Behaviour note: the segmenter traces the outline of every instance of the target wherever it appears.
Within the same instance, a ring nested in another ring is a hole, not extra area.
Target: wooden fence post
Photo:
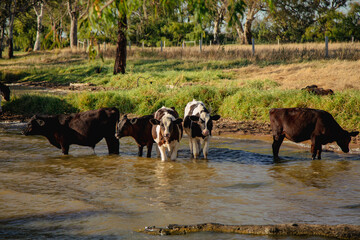
[[[328,36],[325,36],[325,57],[328,58],[329,57],[328,52]]]
[[[131,41],[129,39],[129,51],[131,51]]]
[[[201,39],[199,40],[199,44],[200,52],[202,52],[202,45],[203,37],[201,34]]]
[[[252,54],[254,57],[255,53],[255,41],[253,37],[252,39]]]
[[[161,52],[163,52],[163,44],[162,39],[160,42]]]
[[[144,41],[142,41],[142,50],[144,50]]]

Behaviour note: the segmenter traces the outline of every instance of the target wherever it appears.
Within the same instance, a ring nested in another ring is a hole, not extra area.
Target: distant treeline
[[[323,0],[319,1],[305,0],[301,1],[293,0],[154,0],[127,0],[121,1],[107,0],[1,0],[0,5],[0,58],[5,47],[10,51],[19,50],[23,51],[58,48],[70,46],[75,47],[79,44],[77,40],[90,39],[93,44],[106,42],[116,44],[118,37],[119,24],[123,24],[126,29],[126,38],[133,44],[149,46],[160,46],[160,41],[166,42],[166,46],[179,46],[185,41],[198,41],[202,38],[204,43],[220,44],[233,43],[249,44],[254,37],[257,43],[292,42],[309,42],[324,41],[324,37],[328,36],[330,41],[360,41],[360,3],[356,1],[344,0]]]

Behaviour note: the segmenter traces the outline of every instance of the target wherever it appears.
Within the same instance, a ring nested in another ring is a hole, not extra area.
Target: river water
[[[63,239],[261,239],[270,237],[261,237],[226,234],[202,233],[168,237],[150,236],[133,231],[148,226],[165,226],[169,224],[194,224],[208,222],[216,222],[226,224],[272,224],[285,223],[338,224],[360,224],[360,157],[358,153],[346,154],[331,152],[323,152],[323,160],[310,161],[310,154],[308,149],[284,143],[280,151],[280,156],[286,156],[282,162],[274,164],[272,160],[270,141],[248,138],[227,138],[213,137],[210,147],[209,161],[189,159],[188,139],[183,138],[178,160],[170,162],[161,162],[153,149],[153,158],[145,158],[137,157],[137,147],[131,138],[121,138],[121,154],[117,156],[108,156],[105,142],[101,141],[96,147],[94,153],[91,148],[71,145],[69,156],[63,156],[60,150],[50,145],[44,137],[24,136],[20,134],[25,123],[0,123],[0,237],[18,239],[42,239],[46,238]],[[294,237],[282,238],[283,239],[300,239]]]

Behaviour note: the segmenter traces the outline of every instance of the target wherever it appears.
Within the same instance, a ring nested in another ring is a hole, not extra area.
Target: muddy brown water
[[[133,231],[148,226],[165,226],[169,224],[194,224],[208,222],[217,222],[227,224],[270,224],[287,223],[342,224],[360,224],[360,156],[357,152],[350,154],[331,152],[323,152],[323,160],[311,161],[308,149],[284,143],[280,151],[280,156],[287,156],[279,163],[272,163],[271,142],[252,138],[228,138],[214,137],[211,142],[209,161],[189,159],[188,138],[183,138],[178,160],[169,162],[161,162],[153,149],[153,158],[145,158],[137,157],[137,147],[131,138],[121,138],[121,154],[117,156],[108,156],[105,141],[100,142],[95,149],[95,155],[91,148],[71,145],[69,156],[64,156],[43,137],[20,135],[25,123],[0,123],[0,238],[23,239],[170,239],[258,239],[270,238],[229,234],[200,233],[183,236],[160,237],[144,235]],[[300,239],[292,236],[280,239]],[[310,237],[306,239],[325,239]]]

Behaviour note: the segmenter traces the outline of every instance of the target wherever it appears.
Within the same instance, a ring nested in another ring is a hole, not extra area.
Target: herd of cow
[[[208,159],[209,143],[213,126],[212,122],[220,119],[220,115],[212,115],[201,101],[193,100],[186,105],[183,119],[179,118],[179,113],[173,108],[162,107],[153,114],[140,117],[129,118],[125,114],[121,119],[118,108],[104,108],[73,114],[66,114],[41,116],[35,115],[31,118],[23,132],[24,135],[41,135],[46,137],[51,144],[60,149],[64,154],[68,154],[70,145],[75,144],[95,148],[96,144],[105,138],[109,154],[119,154],[119,138],[130,136],[134,138],[138,146],[138,155],[142,156],[144,146],[147,146],[147,157],[151,157],[153,143],[157,144],[157,152],[163,162],[169,158],[175,161],[184,130],[188,136],[191,156],[196,159],[200,157],[202,150],[204,159]],[[349,152],[349,145],[351,138],[357,136],[359,132],[349,132],[343,129],[327,111],[305,108],[274,108],[269,112],[273,138],[272,148],[274,160],[279,160],[278,153],[284,138],[297,142],[311,140],[311,151],[313,159],[321,159],[322,145],[333,142],[337,143],[343,152]],[[0,83],[0,92],[6,100],[10,100],[10,91],[8,87]]]

